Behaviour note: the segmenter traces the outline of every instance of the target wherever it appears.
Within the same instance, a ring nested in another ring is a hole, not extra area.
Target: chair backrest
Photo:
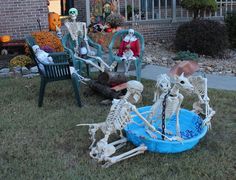
[[[37,58],[32,48],[36,44],[35,40],[32,36],[28,36],[27,38],[26,36],[26,42],[29,48],[31,57],[35,62],[37,66],[41,77],[43,77],[47,79],[54,80],[69,79],[71,78],[69,66],[69,63],[63,63],[49,64],[43,65]],[[55,63],[56,59],[58,60],[66,58],[69,58],[69,56],[65,54],[58,53],[58,55],[54,55],[55,61],[54,61]]]
[[[36,45],[35,39],[31,36],[27,36],[26,39],[25,39],[29,49],[30,53],[31,60],[32,58],[33,60],[36,64],[39,70],[41,77],[43,74],[43,73],[39,67],[38,60],[37,62],[37,57],[36,57],[34,52],[32,48],[35,44]]]
[[[129,30],[127,29],[125,30],[121,30],[116,32],[113,36],[110,44],[109,45],[109,52],[112,52],[112,50],[114,46],[117,39],[120,39],[121,40],[127,35]],[[140,44],[140,58],[142,58],[144,51],[144,38],[139,32],[135,31],[134,32],[134,36],[135,35],[137,39],[138,37]]]
[[[73,51],[74,54],[74,49],[76,45],[76,42],[72,40],[72,39],[69,33],[67,33],[67,34],[63,36],[62,41],[62,43],[65,49],[67,49],[67,48]],[[81,38],[78,38],[79,43],[78,41],[79,45],[80,44],[82,40]]]

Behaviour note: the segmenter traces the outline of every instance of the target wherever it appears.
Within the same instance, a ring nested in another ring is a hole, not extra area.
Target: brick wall
[[[39,29],[37,21],[37,18],[39,18],[41,22],[41,25],[42,29],[48,29],[48,14],[47,1],[45,0],[0,0],[0,36],[5,35],[11,35],[13,39],[22,39],[33,31],[38,31]]]
[[[0,0],[2,2],[0,8],[0,36],[5,35],[11,35],[13,39],[22,39],[33,31],[38,31],[39,29],[37,21],[38,17],[41,21],[42,29],[48,29],[48,15],[47,0],[8,0],[6,1]],[[132,24],[128,24],[123,28],[133,28],[138,31],[144,35],[146,41],[151,41],[163,39],[173,39],[175,35],[176,29],[180,23],[167,23],[148,22],[144,23],[140,23],[136,26],[132,26]],[[75,0],[74,5],[78,9],[79,13],[78,20],[86,22],[86,0]]]
[[[78,9],[79,14],[77,20],[79,21],[86,22],[86,0],[74,0],[74,5],[76,9]]]
[[[178,23],[162,22],[163,23],[152,21],[150,22],[140,23],[136,25],[128,24],[123,27],[128,29],[131,28],[132,28],[141,33],[144,37],[146,42],[149,41],[166,40],[173,40],[175,37],[176,31],[179,25],[183,24],[179,22]]]

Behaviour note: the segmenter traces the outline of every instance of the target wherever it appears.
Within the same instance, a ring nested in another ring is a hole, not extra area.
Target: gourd
[[[0,38],[0,42],[9,42],[11,40],[11,36],[7,35],[2,36]]]

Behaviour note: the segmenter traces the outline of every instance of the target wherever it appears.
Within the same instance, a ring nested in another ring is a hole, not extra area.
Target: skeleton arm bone
[[[138,117],[140,117],[142,120],[148,127],[149,128],[154,132],[159,133],[157,134],[163,135],[162,133],[157,130],[156,129],[156,128],[149,123],[141,114],[134,105],[131,105],[131,110],[135,112],[136,113]],[[164,137],[169,140],[172,141],[172,139],[167,137],[167,136],[164,135]]]

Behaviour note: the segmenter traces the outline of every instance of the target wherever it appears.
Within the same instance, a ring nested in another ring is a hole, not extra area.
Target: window
[[[48,9],[49,7],[49,12],[54,12],[64,16],[64,15],[68,15],[68,12],[70,8],[74,7],[74,0],[49,0],[49,4]]]

